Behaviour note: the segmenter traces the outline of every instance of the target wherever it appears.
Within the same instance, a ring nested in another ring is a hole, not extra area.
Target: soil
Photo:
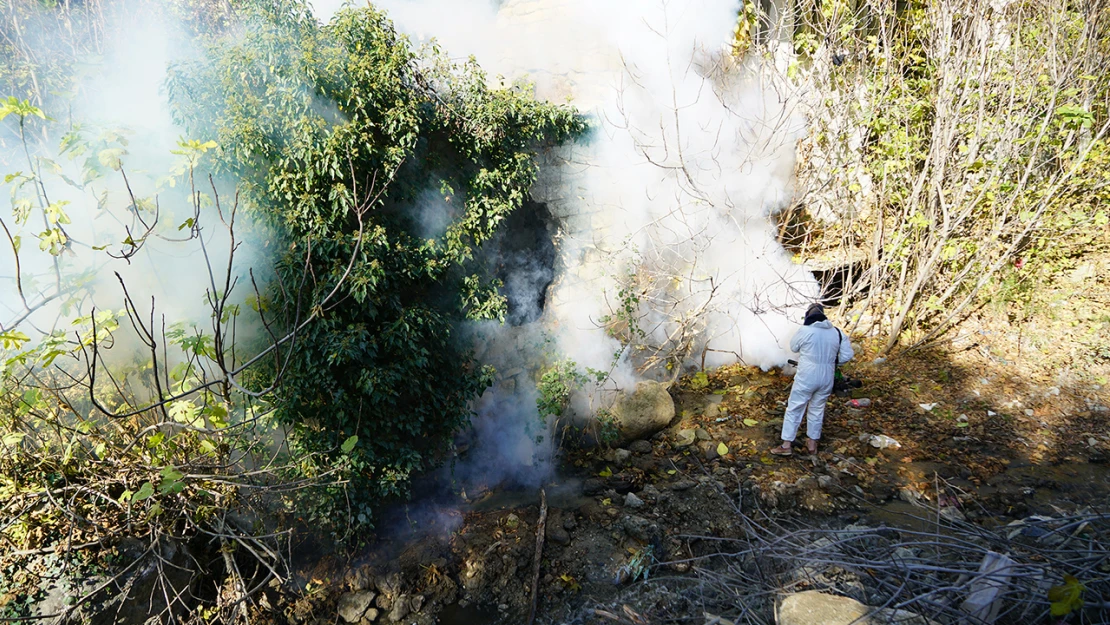
[[[1089,509],[1110,511],[1110,414],[1105,391],[1097,385],[1033,371],[1020,360],[998,363],[998,349],[986,356],[978,349],[919,352],[883,362],[867,356],[869,346],[860,346],[858,363],[844,370],[864,383],[854,394],[871,400],[870,408],[852,409],[849,398],[830,399],[819,454],[779,458],[767,453],[777,443],[791,380],[781,372],[734,366],[687,376],[671,389],[678,410],[674,424],[648,441],[622,450],[600,448],[565,451],[558,480],[545,486],[550,506],[541,567],[538,623],[635,623],[654,610],[675,610],[672,597],[640,592],[635,581],[646,576],[691,576],[691,563],[721,551],[724,540],[742,537],[746,530],[736,510],[757,511],[768,519],[803,518],[822,524],[862,523],[912,529],[946,518],[992,527],[1030,516]],[[324,561],[300,577],[317,582],[288,602],[284,617],[293,623],[336,622],[336,602],[345,592],[374,589],[379,623],[523,623],[527,621],[539,510],[537,491],[494,490],[472,502],[440,501],[423,509],[416,503],[409,511],[413,522],[354,562]],[[880,449],[871,444],[871,435],[891,436],[900,447]],[[623,612],[599,608],[621,603]]]

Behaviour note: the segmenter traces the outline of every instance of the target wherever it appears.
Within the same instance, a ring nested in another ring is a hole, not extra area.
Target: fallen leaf
[[[718,444],[716,451],[719,456],[724,456],[729,453],[729,449],[727,445],[726,446],[723,442]]]

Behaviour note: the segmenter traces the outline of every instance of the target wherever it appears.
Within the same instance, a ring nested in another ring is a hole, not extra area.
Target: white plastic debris
[[[961,605],[961,610],[968,614],[975,622],[991,624],[997,620],[1004,597],[1010,585],[1010,579],[1015,573],[1016,563],[1006,555],[988,551],[982,562],[977,575],[971,585],[971,593]]]
[[[901,444],[897,440],[885,435],[872,435],[869,439],[869,444],[873,447],[880,449],[885,449],[890,448],[897,449],[901,448]]]
[[[935,403],[925,403],[919,404],[919,407],[927,412],[931,411],[939,404],[934,402]]]

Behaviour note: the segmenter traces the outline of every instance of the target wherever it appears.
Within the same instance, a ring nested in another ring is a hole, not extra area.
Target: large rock
[[[913,612],[884,608],[873,608],[852,599],[823,593],[816,591],[807,591],[788,596],[783,601],[777,613],[776,621],[778,625],[936,625],[931,621]]]
[[[345,594],[339,598],[337,611],[340,617],[347,623],[355,623],[359,622],[370,607],[376,595],[375,591],[361,590]]]
[[[639,382],[634,391],[619,398],[612,408],[612,413],[621,436],[626,440],[638,440],[647,438],[668,426],[675,416],[674,401],[663,384],[652,381]]]

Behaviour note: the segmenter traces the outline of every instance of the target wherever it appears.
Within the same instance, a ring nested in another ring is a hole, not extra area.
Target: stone
[[[631,508],[635,509],[642,508],[646,503],[634,493],[630,492],[625,496],[625,506]]]
[[[836,485],[836,480],[833,476],[827,475],[820,475],[817,479],[819,488],[823,490],[827,490],[832,488]]]
[[[393,573],[383,577],[379,577],[376,581],[376,586],[379,593],[379,598],[384,597],[389,601],[400,592],[401,584],[401,576],[397,573]],[[386,609],[384,606],[378,606]]]
[[[683,448],[692,445],[697,439],[696,431],[693,429],[683,429],[678,431],[677,435],[677,439],[675,443],[675,448]]]
[[[593,496],[602,492],[605,488],[605,483],[603,480],[596,478],[585,479],[583,483],[583,494],[587,496]]]
[[[891,554],[891,559],[897,562],[908,562],[914,560],[917,555],[914,550],[906,547],[896,547]]]
[[[571,539],[569,532],[563,527],[552,525],[547,525],[545,529],[545,533],[548,540],[554,544],[563,545],[569,544]]]
[[[627,465],[632,456],[632,452],[626,449],[619,449],[619,448],[611,451],[608,455],[609,459],[620,467]]]
[[[811,476],[805,476],[798,479],[795,483],[795,487],[801,490],[816,490],[819,486],[818,480]]]
[[[915,613],[904,610],[884,608],[873,608],[848,597],[842,597],[815,591],[807,591],[790,595],[784,599],[777,612],[776,625],[935,625],[933,622]]]
[[[698,447],[702,453],[706,461],[711,461],[719,457],[717,450],[717,443],[710,441],[703,441],[699,443]]]
[[[410,600],[410,608],[412,613],[420,613],[425,603],[425,597],[422,595],[414,595]]]
[[[398,596],[388,616],[391,621],[398,622],[405,618],[410,612],[410,603],[408,595],[403,594]]]
[[[652,452],[653,448],[652,444],[646,440],[639,440],[631,442],[629,448],[633,453],[642,454],[648,454]]]
[[[369,570],[365,567],[360,567],[350,571],[346,576],[346,581],[350,590],[355,591],[365,590],[373,587],[373,577]]]
[[[681,480],[676,482],[671,485],[671,489],[674,491],[684,491],[694,487],[696,484],[695,482],[687,480]]]
[[[705,429],[701,428],[697,428],[695,431],[696,438],[701,441],[710,441],[712,437],[710,435]]]
[[[548,540],[556,544],[564,545],[570,543],[570,537],[565,527],[563,519],[563,512],[560,510],[553,510],[548,517],[545,528],[545,535]]]
[[[659,463],[657,461],[654,455],[645,455],[634,458],[632,466],[646,474],[650,474],[655,473]]]
[[[339,598],[337,610],[340,617],[347,623],[357,623],[361,620],[372,604],[376,596],[375,592],[367,590],[361,590],[344,594]]]
[[[606,482],[607,488],[611,489],[617,493],[623,495],[631,491],[635,487],[632,481],[628,479],[614,476],[609,478]]]
[[[648,438],[669,425],[675,416],[674,402],[665,385],[654,381],[639,382],[634,391],[626,394],[617,400],[612,407],[611,411],[618,430],[624,439],[630,441]]]
[[[650,542],[659,532],[658,526],[647,519],[637,516],[631,515],[623,518],[622,523],[622,527],[628,536],[644,543]]]
[[[505,517],[504,522],[505,526],[510,529],[516,529],[520,524],[520,518],[515,514],[511,513]]]
[[[376,608],[369,608],[363,616],[361,623],[371,623],[375,621],[380,614],[380,611]]]

